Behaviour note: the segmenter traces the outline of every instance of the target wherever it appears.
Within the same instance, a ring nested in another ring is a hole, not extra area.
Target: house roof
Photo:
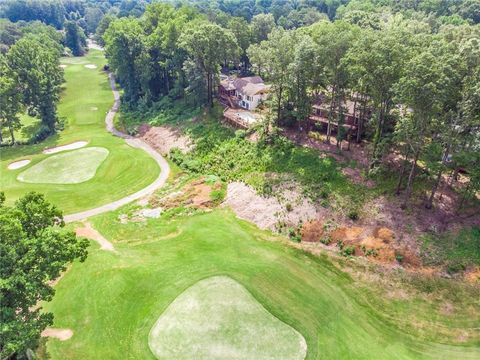
[[[236,79],[229,78],[222,80],[220,84],[228,91],[235,90],[245,95],[251,96],[268,91],[270,88],[270,86],[264,84],[263,79],[258,76],[251,76],[253,77],[234,78]]]

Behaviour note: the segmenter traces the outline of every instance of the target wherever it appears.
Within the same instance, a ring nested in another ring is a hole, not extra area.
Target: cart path
[[[80,221],[89,217],[101,214],[106,212],[113,211],[131,202],[149,195],[164,185],[170,173],[170,168],[168,162],[152,147],[140,139],[133,137],[118,130],[114,127],[113,120],[120,106],[120,96],[115,83],[115,78],[113,74],[109,73],[110,84],[114,97],[114,104],[107,114],[105,120],[107,130],[115,136],[122,138],[132,147],[142,149],[146,152],[156,161],[160,168],[160,173],[156,180],[147,187],[116,201],[85,211],[64,216],[64,222],[71,222]]]

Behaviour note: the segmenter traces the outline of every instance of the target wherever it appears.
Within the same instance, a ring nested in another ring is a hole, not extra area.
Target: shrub
[[[340,253],[342,256],[346,256],[345,257],[354,255],[355,251],[355,247],[353,246],[347,246],[343,248]]]
[[[450,274],[454,274],[465,270],[466,268],[465,264],[464,264],[461,262],[451,262],[453,263],[449,263],[447,267],[447,272]]]
[[[358,220],[359,216],[358,211],[356,210],[350,210],[348,214],[348,217],[352,220],[354,220],[352,221]]]
[[[291,212],[293,209],[292,205],[289,203],[287,203],[286,206],[286,210],[289,212]]]
[[[404,256],[401,254],[396,254],[395,257],[398,263],[402,263],[404,259]]]

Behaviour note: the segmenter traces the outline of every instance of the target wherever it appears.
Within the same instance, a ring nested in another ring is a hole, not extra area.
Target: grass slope
[[[100,165],[107,157],[109,153],[107,149],[99,147],[90,147],[51,156],[31,167],[18,175],[17,179],[23,182],[30,183],[72,184],[80,183],[88,180],[95,176],[95,172]]]
[[[174,300],[156,322],[149,335],[149,344],[152,351],[160,359],[247,359],[304,359],[306,352],[306,346],[304,338],[292,328],[271,315],[243,286],[226,276],[216,276],[202,280],[191,287]]]
[[[67,120],[67,129],[37,145],[19,146],[12,148],[1,148],[0,153],[0,187],[6,195],[9,204],[30,190],[45,193],[50,201],[61,206],[66,214],[89,209],[113,201],[135,192],[149,185],[158,176],[159,168],[155,161],[142,150],[133,148],[126,144],[124,140],[114,137],[105,130],[104,116],[113,103],[113,96],[106,76],[101,69],[106,60],[99,50],[92,50],[84,57],[62,59],[62,63],[67,65],[65,72],[66,85],[59,106],[59,115]],[[29,184],[18,181],[16,176],[28,168],[24,168],[13,171],[7,169],[8,164],[17,160],[27,158],[33,160],[29,166],[33,166],[49,156],[41,153],[43,149],[82,140],[89,141],[89,146],[104,147],[109,151],[109,155],[97,170],[95,178],[79,184]],[[88,69],[83,66],[91,63],[97,65],[98,69]]]
[[[72,329],[75,335],[68,341],[48,340],[48,351],[53,359],[102,359],[109,358],[154,359],[148,345],[148,335],[158,318],[179,295],[199,281],[212,276],[223,275],[228,276],[240,283],[273,315],[292,327],[304,336],[308,346],[307,359],[477,359],[480,355],[480,340],[475,336],[462,345],[440,344],[435,325],[438,319],[432,309],[425,307],[423,298],[402,300],[402,298],[380,302],[372,291],[357,284],[346,274],[339,270],[324,256],[316,257],[282,244],[270,235],[236,218],[229,210],[217,210],[204,214],[175,218],[169,221],[161,218],[143,222],[119,223],[118,216],[127,210],[121,210],[91,219],[95,227],[107,238],[113,242],[118,254],[102,251],[94,244],[85,264],[74,264],[72,268],[57,285],[55,299],[45,307],[55,313],[55,327]],[[448,326],[464,329],[471,329],[479,326],[474,315],[466,318],[454,314]],[[406,325],[408,332],[399,331],[396,320],[409,317],[404,314],[414,315]],[[427,326],[417,328],[416,317],[420,317],[418,324]],[[438,329],[447,327],[442,323],[437,325]]]

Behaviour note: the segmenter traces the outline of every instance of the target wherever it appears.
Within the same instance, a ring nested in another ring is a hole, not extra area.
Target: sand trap
[[[51,337],[56,338],[62,341],[65,341],[69,339],[73,336],[73,331],[70,329],[47,328],[46,328],[41,334],[42,337]]]
[[[42,152],[45,154],[52,154],[68,150],[72,150],[81,148],[87,145],[89,143],[86,141],[79,141],[65,145],[59,146],[52,148],[46,149]]]
[[[9,164],[8,167],[9,170],[15,170],[23,167],[27,165],[31,162],[31,160],[25,159],[24,160],[20,160]]]
[[[259,303],[241,284],[226,276],[214,276],[198,282],[179,295],[166,309],[154,325],[149,334],[149,346],[155,356],[160,359],[194,359],[198,360],[229,359],[257,359],[280,359],[299,360],[304,359],[306,355],[307,345],[303,336],[293,328],[274,316]]]
[[[58,65],[62,68],[66,68],[68,66],[64,64],[62,64]]]
[[[87,68],[90,69],[96,69],[97,67],[96,65],[92,64],[83,65]]]

